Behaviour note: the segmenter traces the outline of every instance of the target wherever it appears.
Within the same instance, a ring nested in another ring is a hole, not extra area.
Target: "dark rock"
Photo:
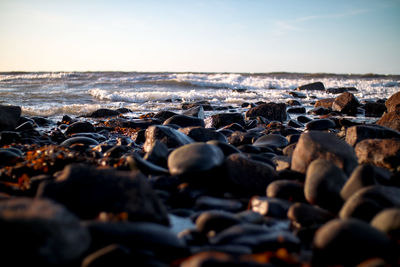
[[[121,114],[121,113],[115,110],[114,110],[103,108],[99,109],[98,109],[95,111],[86,115],[86,117],[97,118],[108,117],[117,116]]]
[[[225,126],[229,125],[233,123],[237,123],[244,126],[245,124],[243,116],[241,113],[218,113],[220,114],[216,114],[212,115],[206,119],[205,120],[207,129],[208,128],[213,128],[218,129]]]
[[[210,111],[214,110],[214,109],[208,101],[198,101],[200,102],[190,103],[182,103],[182,108],[183,110],[187,110],[194,107],[198,106],[202,106],[205,111]]]
[[[287,113],[303,114],[307,111],[306,110],[304,107],[291,107],[287,109]]]
[[[75,122],[68,126],[68,127],[65,132],[66,135],[69,135],[77,133],[86,133],[95,132],[95,128],[94,127],[91,123],[87,122]]]
[[[69,125],[75,122],[77,122],[77,120],[76,119],[72,119],[70,116],[66,115],[64,115],[61,120],[61,124],[65,124]]]
[[[301,128],[305,126],[303,124],[296,121],[292,119],[288,121],[287,125],[294,128]]]
[[[227,228],[234,225],[241,223],[241,219],[240,221],[234,214],[228,212],[222,211],[206,211],[208,212],[203,212],[196,220],[196,228],[201,232],[206,234],[213,230],[214,233],[218,233]]]
[[[273,162],[276,167],[275,166],[276,171],[280,171],[286,169],[290,169],[291,158],[287,156],[281,155],[273,157]]]
[[[116,109],[116,111],[122,114],[128,113],[132,112],[132,110],[127,108],[120,108]]]
[[[134,261],[133,256],[130,255],[130,250],[127,248],[117,244],[111,244],[98,250],[85,257],[82,262],[81,267],[89,267],[106,266],[117,265],[115,266],[126,267],[131,266],[136,263],[138,265],[138,260]]]
[[[316,119],[311,121],[306,124],[306,129],[309,130],[324,131],[330,129],[335,128],[336,125],[332,120],[328,119]]]
[[[290,99],[285,103],[289,106],[301,106],[301,104],[298,100]]]
[[[49,200],[42,199],[15,198],[7,200],[0,201],[0,233],[2,240],[1,248],[3,264],[7,264],[11,263],[15,266],[26,266],[34,262],[42,266],[51,266],[68,264],[77,259],[89,248],[90,240],[90,236],[86,228],[81,226],[79,220],[64,207]]]
[[[192,139],[197,142],[206,142],[212,140],[216,140],[222,142],[228,142],[227,138],[221,133],[211,129],[198,126],[194,126],[192,127],[180,128],[179,131],[185,134]]]
[[[241,125],[237,123],[233,123],[223,127],[222,129],[227,130],[225,129],[235,132],[235,131],[246,132],[246,129]]]
[[[357,165],[357,159],[353,148],[344,141],[339,139],[336,135],[319,131],[312,131],[301,134],[300,138],[293,153],[291,167],[291,169],[305,174],[309,164],[314,160],[320,158],[328,160],[335,164],[345,172],[345,174],[350,175],[353,170]]]
[[[188,258],[183,260],[180,266],[183,267],[219,266],[228,266],[237,267],[241,266],[254,267],[262,267],[260,266],[269,267],[274,267],[269,264],[261,264],[249,259],[240,260],[231,253],[219,251],[215,250],[222,246],[213,247],[205,251],[201,251],[195,254]],[[248,254],[246,253],[238,253],[241,254]]]
[[[396,207],[400,207],[400,188],[388,186],[374,185],[363,188],[359,190],[349,198],[346,201],[341,210],[339,214],[341,218],[348,218],[352,217],[367,221],[369,222],[376,214],[386,208]]]
[[[354,170],[351,175],[342,188],[340,194],[343,199],[346,200],[349,198],[360,189],[368,186],[377,184],[376,177],[377,175],[373,166],[368,164],[364,164],[362,165],[358,165]]]
[[[347,143],[354,147],[356,144],[363,140],[368,139],[383,139],[396,138],[400,138],[400,132],[392,130],[392,129],[382,126],[376,125],[358,125],[347,128],[346,133],[346,139],[345,139]]]
[[[389,97],[385,103],[385,105],[387,109],[388,112],[394,112],[399,111],[400,103],[400,92],[396,92],[396,93]]]
[[[271,103],[262,104],[253,108],[249,109],[245,114],[246,119],[249,119],[253,117],[261,116],[269,120],[274,121],[287,121],[286,104],[282,103],[277,103],[269,102]]]
[[[289,144],[297,143],[301,135],[299,134],[293,134],[286,136],[287,141],[288,139]]]
[[[356,144],[355,151],[358,158],[359,163],[372,164],[381,167],[393,170],[397,169],[400,165],[400,139],[366,139]]]
[[[271,165],[247,158],[240,154],[231,154],[225,161],[228,179],[235,189],[244,194],[254,195],[255,194],[264,195],[266,189],[270,182],[274,181],[276,178],[276,172]]]
[[[95,146],[99,144],[97,141],[91,138],[85,137],[72,137],[67,139],[60,144],[60,146],[70,147],[75,144],[81,144],[85,146]]]
[[[185,115],[175,115],[171,117],[164,121],[163,125],[175,124],[183,128],[184,127],[198,126],[203,127],[205,126],[204,120],[199,118],[187,116]]]
[[[247,131],[249,132],[243,132],[237,131],[233,133],[228,137],[228,142],[233,145],[236,146],[238,146],[246,144],[252,144],[255,139],[256,139],[263,135],[262,134],[257,132],[253,132]]]
[[[0,146],[6,145],[14,143],[20,142],[21,138],[21,134],[17,132],[9,131],[4,131],[0,132]]]
[[[167,167],[167,163],[168,153],[169,155],[168,147],[163,143],[158,140],[156,140],[153,144],[149,151],[145,154],[144,159],[157,165],[163,167]]]
[[[45,184],[38,191],[39,196],[53,199],[62,204],[81,218],[90,219],[97,217],[100,212],[106,212],[119,213],[126,212],[130,221],[147,221],[168,224],[168,220],[165,208],[156,196],[147,182],[145,176],[138,172],[134,172],[116,171],[112,169],[99,169],[82,165],[68,165],[53,182]]]
[[[287,217],[287,213],[289,208],[291,204],[289,201],[277,198],[275,198],[263,197],[255,196],[250,199],[249,203],[249,207],[252,211],[260,213],[261,215],[275,218],[279,218],[283,219]]]
[[[39,126],[44,127],[42,126],[47,126],[53,124],[54,122],[46,118],[42,117],[34,116],[35,117],[31,117],[31,118],[34,122],[35,123]]]
[[[368,117],[381,117],[386,110],[387,110],[385,104],[376,102],[368,102],[364,104],[363,107],[365,111],[365,116]]]
[[[301,123],[307,123],[311,121],[312,121],[312,119],[302,115],[301,115],[297,117],[297,121]]]
[[[158,126],[151,126],[147,128],[145,134],[146,140],[143,146],[143,151],[148,152],[152,148],[155,141],[158,140],[163,143],[169,148],[174,148],[191,143],[194,141],[184,134],[178,131],[167,126],[162,126],[156,125]]]
[[[313,90],[320,91],[325,91],[325,88],[323,83],[321,82],[313,82],[315,83],[311,83],[303,85],[298,87],[297,90],[308,90],[315,91]]]
[[[382,211],[377,214],[376,215],[372,220],[370,224],[377,229],[386,234],[393,240],[397,242],[400,240],[400,208],[390,208]]]
[[[265,147],[280,148],[284,147],[288,145],[288,140],[284,137],[282,135],[276,134],[270,134],[268,135],[264,135],[257,139],[256,140],[253,144],[253,146],[260,147]]]
[[[316,101],[314,105],[315,108],[322,107],[326,109],[332,109],[332,105],[335,99],[333,98],[327,98],[325,99],[321,99]]]
[[[0,167],[9,166],[13,165],[19,161],[20,159],[20,155],[17,154],[10,150],[6,149],[0,149]]]
[[[194,205],[195,210],[219,210],[233,212],[237,212],[243,209],[243,205],[240,201],[231,199],[218,198],[214,197],[206,196],[200,196],[196,201]]]
[[[400,132],[400,110],[396,111],[394,111],[386,113],[384,113],[382,117],[376,122],[376,124],[390,128],[399,132]],[[400,105],[400,104],[398,105],[399,107]]]
[[[344,266],[355,266],[365,260],[376,257],[380,257],[387,258],[390,247],[390,241],[383,233],[377,230],[366,223],[355,219],[344,219],[346,220],[336,219],[329,222],[319,229],[315,236],[313,244],[313,255],[312,262],[313,266],[335,266],[339,265]]]
[[[307,98],[307,95],[303,93],[294,91],[290,91],[292,92],[289,92],[289,96],[290,95],[296,98],[300,98],[302,99]]]
[[[20,132],[33,130],[35,127],[34,128],[34,123],[33,123],[29,121],[27,121],[15,128],[15,131]]]
[[[222,151],[216,146],[208,144],[200,143],[196,143],[192,144],[188,144],[176,149],[169,155],[168,160],[168,165],[171,175],[180,175],[189,176],[201,172],[199,173],[210,171],[218,167],[223,163],[224,159],[224,155]]]
[[[332,112],[331,111],[331,110],[320,106],[320,107],[315,108],[308,111],[307,113],[313,115],[326,115]]]
[[[153,118],[159,119],[162,123],[168,119],[173,116],[178,115],[177,113],[171,111],[163,110],[165,111],[160,111],[153,116]]]
[[[314,225],[319,225],[327,222],[335,217],[335,215],[328,211],[317,206],[312,205],[304,203],[296,203],[291,205],[289,209],[287,214],[288,218],[298,226],[303,227],[308,227]]]
[[[242,152],[240,150],[233,146],[227,143],[218,141],[216,140],[212,140],[207,142],[207,144],[209,144],[214,145],[219,147],[224,154],[225,158],[226,157],[232,154],[238,153]]]
[[[139,170],[143,173],[147,175],[165,175],[169,174],[168,170],[166,168],[158,166],[151,162],[143,159],[138,153],[133,153],[133,154],[127,157],[126,159],[129,165],[132,170]]]
[[[347,179],[346,175],[333,163],[324,159],[315,159],[309,166],[307,170],[305,183],[304,186],[304,193],[305,197],[310,204],[317,205],[331,211],[336,212],[340,209],[343,203],[340,192]]]
[[[196,106],[194,107],[182,112],[182,115],[184,115],[198,118],[204,120],[205,118],[204,112],[204,108],[201,106]]]
[[[245,153],[257,154],[261,153],[261,148],[248,144],[244,144],[239,146],[236,148],[240,150],[240,152]]]
[[[298,142],[294,143],[293,143],[286,146],[282,151],[283,155],[287,156],[291,158],[293,155],[293,153],[296,147],[297,143]]]
[[[21,107],[17,106],[8,106],[0,105],[0,133],[1,131],[10,130],[14,130],[18,124],[18,121],[21,115]]]
[[[335,94],[340,94],[346,92],[355,92],[358,90],[354,87],[340,87],[336,88],[330,88],[326,89],[326,93]]]
[[[305,202],[304,191],[304,187],[302,183],[296,181],[290,180],[276,180],[278,181],[274,181],[269,184],[266,190],[266,196],[270,198],[277,198],[287,200],[293,202]]]
[[[336,97],[332,105],[332,110],[340,112],[344,114],[355,115],[357,112],[357,107],[361,105],[360,104],[357,98],[352,94],[351,93],[345,92]]]

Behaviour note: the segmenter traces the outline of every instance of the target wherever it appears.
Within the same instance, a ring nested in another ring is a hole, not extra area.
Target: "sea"
[[[52,118],[58,118],[64,115],[78,116],[87,114],[99,108],[128,108],[133,111],[127,115],[135,117],[151,112],[157,112],[161,110],[180,111],[182,103],[189,102],[208,101],[212,106],[223,107],[240,110],[243,103],[255,103],[259,101],[272,102],[284,102],[296,98],[290,94],[299,86],[309,83],[320,81],[328,88],[347,87],[354,87],[358,90],[352,93],[362,102],[369,101],[384,100],[400,90],[400,75],[387,75],[367,74],[363,75],[314,73],[212,73],[130,72],[0,72],[0,105],[17,105],[22,107],[23,116],[40,116]],[[316,99],[327,98],[336,96],[323,91],[302,91],[303,97],[300,101],[307,107],[311,107]]]

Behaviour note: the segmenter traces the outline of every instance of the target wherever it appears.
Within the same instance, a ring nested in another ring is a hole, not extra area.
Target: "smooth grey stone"
[[[281,148],[286,146],[289,144],[287,139],[283,136],[278,134],[270,134],[262,136],[256,140],[253,144],[253,146],[260,147],[266,147]]]
[[[99,144],[97,141],[91,138],[87,137],[71,137],[62,142],[60,145],[61,146],[69,147],[73,145],[74,144],[82,144],[86,146],[95,146]]]

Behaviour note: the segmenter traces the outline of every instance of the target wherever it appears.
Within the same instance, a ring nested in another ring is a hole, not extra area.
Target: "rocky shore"
[[[384,101],[361,103],[352,93],[356,88],[325,88],[322,82],[304,85],[290,93],[294,98],[285,103],[243,103],[244,114],[229,107],[213,107],[208,102],[182,103],[182,112],[162,111],[133,118],[126,116],[128,109],[110,110],[104,108],[74,119],[66,115],[59,122],[43,117],[21,117],[21,107],[0,105],[0,206],[1,266],[24,266],[30,264],[43,266],[253,266],[400,266],[400,91]],[[314,108],[307,112],[301,102],[303,90],[329,90],[333,97],[328,99],[316,99]],[[373,124],[360,123],[354,117],[360,114],[370,117]]]

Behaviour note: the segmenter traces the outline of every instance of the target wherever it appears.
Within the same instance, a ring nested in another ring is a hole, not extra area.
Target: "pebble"
[[[192,139],[184,134],[170,127],[166,126],[154,125],[155,126],[150,126],[146,129],[145,136],[145,142],[143,145],[143,150],[147,153],[152,148],[155,141],[158,140],[165,144],[169,148],[176,148],[188,144],[193,143]]]
[[[206,142],[212,140],[216,140],[222,142],[228,142],[227,138],[221,133],[215,130],[198,126],[194,126],[192,127],[180,128],[179,131],[183,133],[192,139],[197,142]]]
[[[319,131],[323,131],[335,128],[336,125],[332,120],[328,119],[316,119],[311,121],[306,124],[306,130],[312,131],[310,130]]]
[[[167,125],[172,124],[178,125],[178,126],[183,128],[184,127],[197,126],[204,127],[205,125],[204,120],[197,117],[193,117],[184,115],[174,115],[163,122],[163,125]]]
[[[285,103],[270,103],[262,104],[255,107],[249,109],[245,114],[246,119],[252,118],[254,117],[261,116],[271,121],[279,121],[281,122],[287,120],[286,105]]]
[[[374,216],[370,224],[377,229],[386,234],[394,241],[398,243],[400,240],[400,208],[387,208],[389,209],[385,209]]]
[[[268,186],[266,190],[266,196],[270,198],[277,198],[287,200],[293,202],[306,202],[304,195],[304,188],[303,184],[297,181],[289,180],[277,180],[272,182],[268,185]]]
[[[253,144],[253,146],[259,147],[263,147],[280,148],[287,146],[289,142],[288,141],[284,136],[277,134],[270,134],[262,136],[256,140]]]
[[[336,97],[333,103],[332,104],[332,110],[335,111],[341,112],[343,114],[354,115],[357,113],[357,109],[360,105],[359,101],[358,100],[353,94],[348,92],[345,92]]]

